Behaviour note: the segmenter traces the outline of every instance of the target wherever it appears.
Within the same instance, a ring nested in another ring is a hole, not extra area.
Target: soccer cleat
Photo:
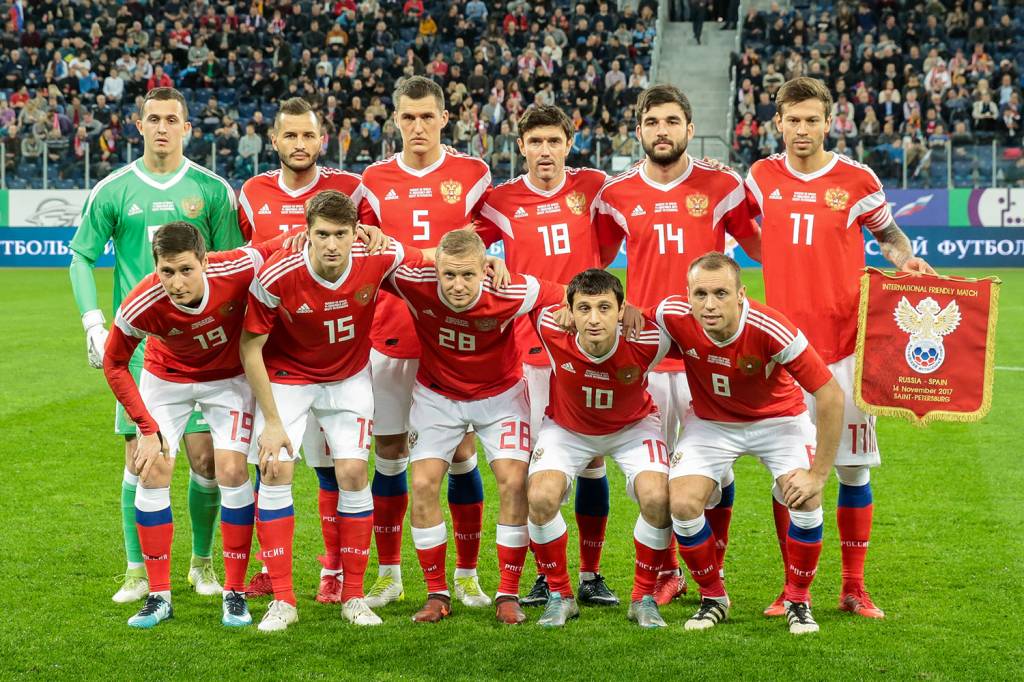
[[[373,585],[367,593],[365,598],[367,605],[371,608],[380,608],[390,603],[404,601],[405,597],[404,589],[401,581],[396,581],[390,572],[379,576]]]
[[[667,624],[661,616],[656,601],[652,595],[644,595],[641,600],[631,602],[627,615],[628,619],[637,623],[640,627],[647,628],[667,627]]]
[[[222,616],[222,625],[229,627],[244,627],[252,624],[252,619],[244,593],[235,591],[229,591],[223,595]]]
[[[341,611],[342,617],[352,624],[362,626],[374,626],[382,624],[382,619],[373,612],[366,602],[365,598],[352,598],[343,604]]]
[[[412,620],[419,623],[434,623],[439,622],[450,615],[451,611],[451,600],[449,596],[435,593],[430,593],[427,597],[425,604],[417,613],[413,615]]]
[[[526,616],[521,607],[518,598],[510,595],[503,595],[495,599],[496,607],[496,617],[499,622],[510,625],[517,625],[522,623],[526,620]]]
[[[288,626],[298,621],[298,616],[296,607],[284,601],[278,600],[272,600],[258,627],[259,632],[273,632],[286,630]]]
[[[540,573],[529,593],[524,597],[520,599],[520,605],[526,607],[542,606],[546,604],[550,595],[550,591],[544,575]]]
[[[315,598],[318,603],[341,603],[341,598],[342,584],[337,575],[332,574],[330,575],[322,575],[320,581],[318,591]]]
[[[703,598],[698,610],[690,619],[685,622],[684,627],[687,630],[702,630],[709,629],[721,622],[727,619],[729,607],[728,604],[714,599],[707,598]]]
[[[786,615],[786,611],[784,601],[784,593],[780,593],[778,597],[762,612],[765,617],[780,617]]]
[[[655,585],[654,598],[657,605],[662,606],[666,605],[680,596],[686,594],[687,590],[687,584],[678,569],[660,572]]]
[[[246,596],[250,598],[269,596],[273,594],[273,589],[269,574],[261,571],[253,575],[245,589]]]
[[[542,627],[564,627],[567,621],[571,619],[575,619],[579,617],[579,609],[575,599],[571,597],[563,597],[560,593],[552,592],[547,601],[544,612],[536,624]]]
[[[173,610],[170,602],[161,596],[154,594],[150,594],[147,598],[145,604],[139,612],[128,620],[129,627],[148,629],[154,627],[163,621],[173,617]]]
[[[593,579],[580,581],[578,592],[578,598],[581,603],[593,606],[617,606],[620,602],[618,598],[610,589],[601,574],[597,573]]]
[[[840,611],[845,611],[868,618],[879,619],[883,619],[885,616],[884,612],[874,604],[866,590],[861,588],[854,591],[843,593],[840,598],[839,607]]]
[[[216,596],[221,595],[223,591],[213,567],[211,560],[193,557],[190,570],[188,576],[188,581],[194,588],[197,593],[202,596]]]
[[[806,602],[792,602],[786,601],[785,604],[786,615],[789,623],[789,629],[791,634],[800,634],[815,633],[819,631],[819,627],[812,615],[810,605]]]
[[[149,593],[149,583],[143,567],[139,569],[129,569],[121,579],[123,583],[116,593],[112,596],[112,600],[116,603],[128,603],[144,599]]]
[[[473,575],[454,578],[456,598],[466,606],[471,607],[485,607],[491,605],[491,600],[480,586],[478,576]]]

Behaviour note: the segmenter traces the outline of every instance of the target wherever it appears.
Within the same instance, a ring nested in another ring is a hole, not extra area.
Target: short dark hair
[[[705,270],[712,271],[720,270],[726,268],[732,270],[738,290],[742,284],[741,275],[741,269],[736,260],[721,252],[714,251],[705,254],[692,262],[688,269],[688,275],[698,268]]]
[[[785,105],[794,104],[808,100],[815,99],[819,100],[823,106],[826,120],[832,115],[833,100],[828,86],[822,81],[813,77],[801,76],[788,81],[781,86],[775,97],[777,115],[783,115]]]
[[[145,109],[146,103],[150,101],[177,101],[180,105],[182,109],[184,122],[189,120],[189,113],[187,101],[180,91],[174,88],[166,87],[157,87],[148,91],[144,98],[140,111],[140,115]]]
[[[321,218],[338,225],[354,227],[357,223],[358,215],[355,205],[349,196],[337,190],[325,190],[319,192],[307,201],[305,208],[305,213],[307,229],[311,228],[315,219]]]
[[[155,264],[162,257],[167,257],[186,252],[193,252],[201,262],[206,255],[206,246],[204,238],[200,232],[193,224],[183,221],[173,221],[158,228],[152,237],[152,251]]]
[[[315,111],[309,103],[301,97],[293,97],[283,101],[280,105],[274,119],[274,127],[278,128],[280,124],[280,118],[285,115],[298,116],[313,113],[318,126],[322,123],[319,113]]]
[[[517,129],[519,139],[524,139],[526,134],[531,130],[540,127],[551,126],[560,127],[565,134],[567,141],[572,139],[575,132],[575,128],[572,121],[561,108],[550,105],[539,105],[528,108],[519,119]]]
[[[436,100],[439,111],[445,111],[445,95],[441,87],[434,81],[422,76],[412,76],[401,81],[396,87],[392,96],[393,107],[397,110],[402,96],[415,100],[432,97]]]
[[[624,298],[624,291],[620,279],[605,270],[593,268],[579,273],[572,278],[567,289],[567,300],[571,308],[576,294],[591,296],[602,294],[609,291],[613,293],[619,306],[623,306]]]
[[[642,122],[642,117],[652,108],[659,105],[673,103],[678,104],[684,112],[687,124],[693,122],[691,105],[686,95],[677,87],[667,84],[657,84],[649,87],[642,91],[637,100],[636,111],[637,120]]]

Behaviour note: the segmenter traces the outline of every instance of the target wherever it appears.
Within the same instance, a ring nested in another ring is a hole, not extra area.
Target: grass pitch
[[[626,608],[584,609],[580,620],[560,632],[543,631],[531,623],[517,628],[499,627],[490,611],[455,607],[454,618],[437,626],[414,625],[409,619],[426,594],[406,528],[404,567],[407,601],[380,610],[384,627],[363,630],[342,622],[337,608],[314,603],[320,545],[314,474],[299,469],[295,484],[297,521],[295,575],[301,621],[281,636],[263,636],[253,628],[231,632],[219,625],[220,599],[200,598],[188,590],[187,464],[181,456],[172,489],[177,527],[173,559],[175,618],[152,631],[131,631],[124,622],[138,607],[109,601],[124,563],[118,510],[123,454],[121,442],[111,432],[114,404],[100,372],[86,366],[83,336],[64,270],[0,270],[5,303],[0,351],[2,449],[0,453],[0,572],[6,584],[0,610],[0,680],[23,676],[44,679],[412,679],[734,679],[1021,679],[1024,606],[1024,467],[1020,464],[1017,430],[1024,421],[1024,371],[997,370],[993,410],[985,421],[971,425],[934,424],[925,430],[887,419],[878,428],[885,464],[872,475],[877,517],[867,569],[868,587],[888,618],[876,623],[838,612],[839,551],[834,521],[836,481],[827,488],[825,550],[813,593],[819,636],[790,637],[783,621],[763,619],[761,611],[780,591],[782,572],[771,519],[768,472],[748,457],[737,465],[737,497],[726,568],[733,607],[731,621],[709,633],[686,633],[680,625],[696,608],[693,594],[661,610],[672,627],[658,632],[641,631],[625,619]],[[602,569],[613,589],[627,601],[632,577],[632,528],[637,511],[625,495],[622,474],[609,466],[613,503]],[[1024,270],[1003,270],[997,366],[1024,367]],[[497,585],[493,531],[496,515],[493,479],[484,472],[487,500],[480,580],[490,593]],[[97,272],[102,301],[110,301],[110,270]],[[576,540],[571,508],[567,508],[572,568]],[[752,295],[760,297],[759,275],[748,273]],[[266,600],[253,600],[254,618],[262,617]],[[529,559],[523,585],[527,590],[535,576]]]

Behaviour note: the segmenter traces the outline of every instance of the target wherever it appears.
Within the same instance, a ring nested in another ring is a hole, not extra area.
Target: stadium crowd
[[[634,114],[637,95],[648,83],[657,4],[647,0],[618,12],[615,2],[556,0],[546,2],[463,0],[442,3],[429,0],[250,3],[222,0],[150,4],[110,0],[26,2],[18,0],[6,6],[0,63],[0,141],[4,143],[7,184],[11,188],[41,187],[44,164],[52,187],[83,187],[87,154],[92,184],[139,153],[141,140],[135,126],[143,94],[155,86],[177,87],[189,101],[193,131],[185,153],[238,184],[253,174],[254,163],[277,163],[266,134],[277,101],[299,95],[321,111],[327,124],[326,160],[356,170],[398,149],[400,137],[387,113],[395,80],[411,74],[426,75],[444,87],[452,117],[444,142],[490,161],[497,177],[510,175],[515,125],[521,112],[532,103],[557,104],[571,114],[577,133],[571,164],[609,167],[612,156],[638,158]]]
[[[957,186],[991,183],[993,167],[992,141],[997,142],[997,171],[1008,186],[1024,183],[1021,143],[1021,63],[1024,51],[1016,36],[1024,20],[1024,6],[1020,2],[867,0],[818,5],[813,9],[782,10],[776,2],[766,11],[749,8],[742,21],[742,52],[735,56],[737,90],[734,150],[737,161],[745,165],[781,150],[782,140],[771,120],[776,108],[772,97],[785,80],[806,74],[828,82],[835,96],[829,140],[831,147],[869,164],[884,179],[901,180],[905,162],[910,186],[946,186],[948,173]],[[952,170],[947,167],[947,144],[951,146]]]

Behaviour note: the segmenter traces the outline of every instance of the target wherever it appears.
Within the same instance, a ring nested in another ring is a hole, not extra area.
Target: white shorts
[[[835,466],[862,466],[875,467],[880,465],[880,453],[878,448],[876,430],[876,418],[863,412],[856,404],[854,397],[855,365],[855,356],[851,355],[828,366],[844,394],[844,421],[835,462]],[[812,423],[816,423],[815,400],[811,394],[804,392],[804,397]]]
[[[250,448],[253,432],[253,400],[250,387],[243,375],[227,379],[206,382],[190,383],[168,382],[143,369],[140,377],[139,390],[145,405],[159,426],[162,435],[170,449],[170,456],[175,457],[180,441],[195,410],[201,411],[210,428],[215,449],[246,453]]]
[[[549,396],[551,373],[550,365],[537,366],[523,363],[523,376],[526,381],[530,407],[530,429],[533,443],[535,443],[544,420],[544,414],[549,401]]]
[[[774,480],[796,469],[810,467],[816,440],[816,431],[807,413],[800,415],[737,423],[709,421],[698,418],[691,412],[685,417],[683,434],[671,462],[670,479],[693,475],[705,476],[719,483],[740,456],[746,453],[758,458],[771,472]]]
[[[529,407],[525,382],[520,380],[515,386],[496,396],[479,400],[459,401],[448,398],[425,387],[417,382],[413,387],[409,437],[410,461],[435,458],[452,462],[456,448],[471,427],[481,442],[488,462],[498,459],[514,459],[528,463],[530,455]]]
[[[691,395],[685,372],[661,372],[655,371],[648,374],[648,391],[660,411],[663,433],[663,438],[671,453],[675,450],[678,439],[683,417],[688,412],[691,400]]]
[[[332,466],[331,461],[338,459],[355,459],[368,460],[373,430],[373,396],[370,370],[368,366],[350,378],[337,382],[298,385],[271,383],[274,399],[287,435],[293,446],[293,455],[289,456],[286,449],[279,454],[279,461],[293,461],[301,457],[299,447],[307,430],[310,414],[319,422],[330,456],[327,460],[318,462],[317,466]],[[258,436],[264,430],[265,420],[262,411],[257,408],[253,432],[256,436],[249,451],[249,462],[258,464],[259,454]]]
[[[374,401],[374,431],[377,436],[399,435],[410,431],[410,411],[412,400],[412,392],[420,360],[413,358],[392,358],[371,348],[370,355],[372,378],[372,389]]]
[[[659,415],[652,414],[639,421],[614,433],[602,435],[587,435],[574,432],[564,428],[549,419],[545,419],[538,435],[536,446],[531,457],[529,475],[542,471],[558,471],[564,473],[569,482],[562,502],[567,502],[573,480],[595,457],[608,456],[613,458],[626,477],[627,493],[636,501],[634,485],[636,475],[648,471],[661,474],[669,474],[669,451],[662,439],[662,427]]]

